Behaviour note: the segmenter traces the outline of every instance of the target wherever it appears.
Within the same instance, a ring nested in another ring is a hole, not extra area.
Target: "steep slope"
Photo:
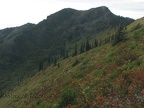
[[[87,38],[91,40],[95,38],[101,33],[105,31],[110,29],[112,30],[118,26],[120,23],[123,27],[129,24],[134,21],[132,19],[120,17],[115,15],[106,7],[102,6],[102,7],[95,8],[85,11],[79,11],[72,9],[64,9],[58,12],[47,17],[47,19],[43,20],[43,21],[36,25],[28,24],[24,26],[20,27],[6,29],[1,31],[0,33],[1,41],[3,37],[3,42],[1,42],[0,47],[0,71],[1,75],[0,78],[1,80],[0,91],[5,91],[4,88],[9,88],[14,85],[19,83],[22,80],[33,75],[40,69],[41,64],[44,64],[45,67],[51,63],[51,62],[55,62],[59,57],[59,59],[66,58],[63,56],[67,55],[70,56],[73,54],[74,50],[75,44],[85,43],[85,42]]]
[[[113,46],[113,41],[107,43],[101,46],[92,49],[84,53],[78,55],[74,57],[70,57],[64,60],[57,61],[59,65],[55,66],[52,65],[36,74],[36,75],[24,81],[17,87],[12,90],[14,91],[9,92],[3,96],[0,100],[0,107],[5,108],[42,108],[46,107],[51,108],[63,108],[61,107],[70,108],[78,108],[76,107],[85,108],[100,108],[107,107],[111,108],[115,107],[124,108],[137,108],[135,107],[143,108],[144,106],[143,102],[144,92],[144,78],[143,80],[144,72],[144,67],[143,69],[144,61],[144,53],[143,49],[144,45],[144,18],[141,18],[131,24],[125,28],[125,32],[124,39]]]
[[[5,28],[7,29],[0,30],[0,58],[1,56],[0,61],[0,75],[1,73],[0,78],[0,95],[4,90],[9,89],[10,85],[12,86],[13,84],[17,82],[17,78],[16,79],[15,76],[17,77],[17,76],[19,73],[20,75],[20,73],[14,70],[13,69],[18,66],[15,66],[17,61],[16,54],[15,56],[16,52],[16,50],[14,54],[13,50],[14,50],[16,46],[15,45],[15,40],[22,34],[28,30],[34,27],[36,25],[32,24],[28,23],[28,24],[23,25],[19,27],[9,28]],[[18,74],[16,74],[14,73],[18,73]]]

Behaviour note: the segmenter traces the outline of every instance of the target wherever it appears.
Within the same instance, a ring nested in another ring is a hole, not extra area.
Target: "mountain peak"
[[[101,7],[91,8],[94,9],[98,9],[109,10],[109,8],[105,6],[99,6]]]
[[[104,6],[101,6],[96,8],[91,8],[91,9],[87,11],[96,11],[105,12],[109,12],[107,11],[111,12],[108,7]]]
[[[65,8],[61,10],[59,11],[77,11],[75,9],[71,8]]]
[[[90,49],[90,45],[94,45],[93,41],[99,36],[98,38],[103,39],[97,41],[101,43],[98,45],[105,43],[103,40],[106,40],[102,37],[108,37],[109,41],[109,36],[113,37],[113,31],[118,27],[120,22],[124,27],[134,21],[130,19],[122,18],[111,13],[106,6],[102,6],[97,8],[93,8],[85,11],[81,11],[69,8],[63,9],[47,17],[48,18],[35,25],[28,23],[24,25],[11,29],[7,29],[3,31],[0,31],[0,71],[1,75],[0,76],[0,96],[7,87],[12,88],[16,83],[17,85],[17,81],[23,80],[23,78],[29,77],[35,74],[37,69],[41,70],[41,62],[43,66],[49,65],[53,65],[52,62],[56,62],[60,57],[60,60],[66,58],[70,56],[76,55],[75,52],[78,54],[85,51]],[[90,39],[89,48],[84,48],[86,45],[86,39]],[[2,86],[1,83],[5,82]],[[82,49],[81,51],[78,49]],[[60,66],[61,69],[61,63]],[[11,83],[8,82],[11,81]],[[0,106],[1,108],[1,103]]]

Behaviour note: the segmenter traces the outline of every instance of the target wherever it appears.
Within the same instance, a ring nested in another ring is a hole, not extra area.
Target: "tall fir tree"
[[[124,33],[123,28],[121,25],[120,25],[117,31],[114,36],[114,39],[112,43],[113,46],[124,40],[125,31]]]
[[[77,42],[75,45],[75,55],[77,55]]]
[[[80,54],[84,52],[84,45],[85,44],[81,43],[80,50]]]
[[[53,60],[53,64],[55,67],[57,63],[57,59],[54,55]]]
[[[67,50],[65,53],[64,59],[69,57],[68,52]]]
[[[91,45],[89,44],[89,40],[87,38],[86,43],[85,50],[87,51],[91,49]]]
[[[98,42],[95,38],[94,45],[94,47],[98,47]]]
[[[43,70],[43,63],[42,60],[39,64],[39,71]]]
[[[73,56],[76,56],[78,52],[77,49],[77,44],[76,42],[74,49]]]

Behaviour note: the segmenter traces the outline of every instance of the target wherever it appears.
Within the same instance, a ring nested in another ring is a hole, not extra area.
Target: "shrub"
[[[107,63],[111,61],[112,61],[112,57],[110,56],[106,56],[108,57],[104,58],[104,61]]]
[[[89,59],[88,61],[87,59],[83,61],[80,66],[80,71],[84,70],[87,66],[85,66],[89,63]]]
[[[111,73],[109,77],[109,79],[113,80],[114,79],[118,77],[120,73],[121,75],[122,71],[120,68],[119,70],[117,70]]]
[[[74,62],[72,65],[72,67],[76,66],[79,62],[76,58]]]
[[[77,102],[76,98],[78,97],[78,91],[76,89],[72,88],[67,88],[69,89],[65,89],[62,94],[61,97],[61,101],[59,103],[58,108],[62,108],[68,106],[70,104],[74,105],[74,104],[78,103]]]
[[[36,105],[33,106],[33,108],[50,108],[46,102],[40,99],[39,99],[36,104]]]

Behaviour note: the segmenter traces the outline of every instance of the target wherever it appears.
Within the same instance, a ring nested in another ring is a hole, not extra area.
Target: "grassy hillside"
[[[6,91],[10,90],[14,86],[19,84],[23,79],[33,76],[37,72],[43,68],[47,67],[48,65],[55,64],[56,60],[61,60],[69,56],[73,56],[80,53],[79,51],[75,51],[76,49],[79,50],[81,46],[84,51],[80,51],[84,52],[85,50],[86,41],[89,42],[90,46],[93,47],[94,41],[97,37],[99,37],[97,41],[102,45],[104,40],[108,35],[111,36],[111,31],[113,33],[120,23],[122,26],[126,26],[134,21],[133,19],[127,18],[122,17],[114,15],[107,7],[104,6],[96,8],[84,11],[80,11],[72,9],[63,9],[47,17],[47,18],[36,25],[32,24],[28,24],[18,27],[12,28],[8,28],[0,31],[0,88],[0,96]]]
[[[11,91],[6,93],[3,97],[0,98],[0,108],[61,108],[63,107],[68,108],[115,108],[113,107],[120,108],[144,108],[144,102],[144,70],[143,65],[144,67],[144,17],[131,24],[125,28],[125,32],[124,39],[113,46],[113,41],[107,43],[98,47],[92,49],[86,52],[73,57],[70,57],[64,60],[59,60],[56,66],[52,65],[43,70],[42,70],[32,77],[25,80],[18,86]]]

